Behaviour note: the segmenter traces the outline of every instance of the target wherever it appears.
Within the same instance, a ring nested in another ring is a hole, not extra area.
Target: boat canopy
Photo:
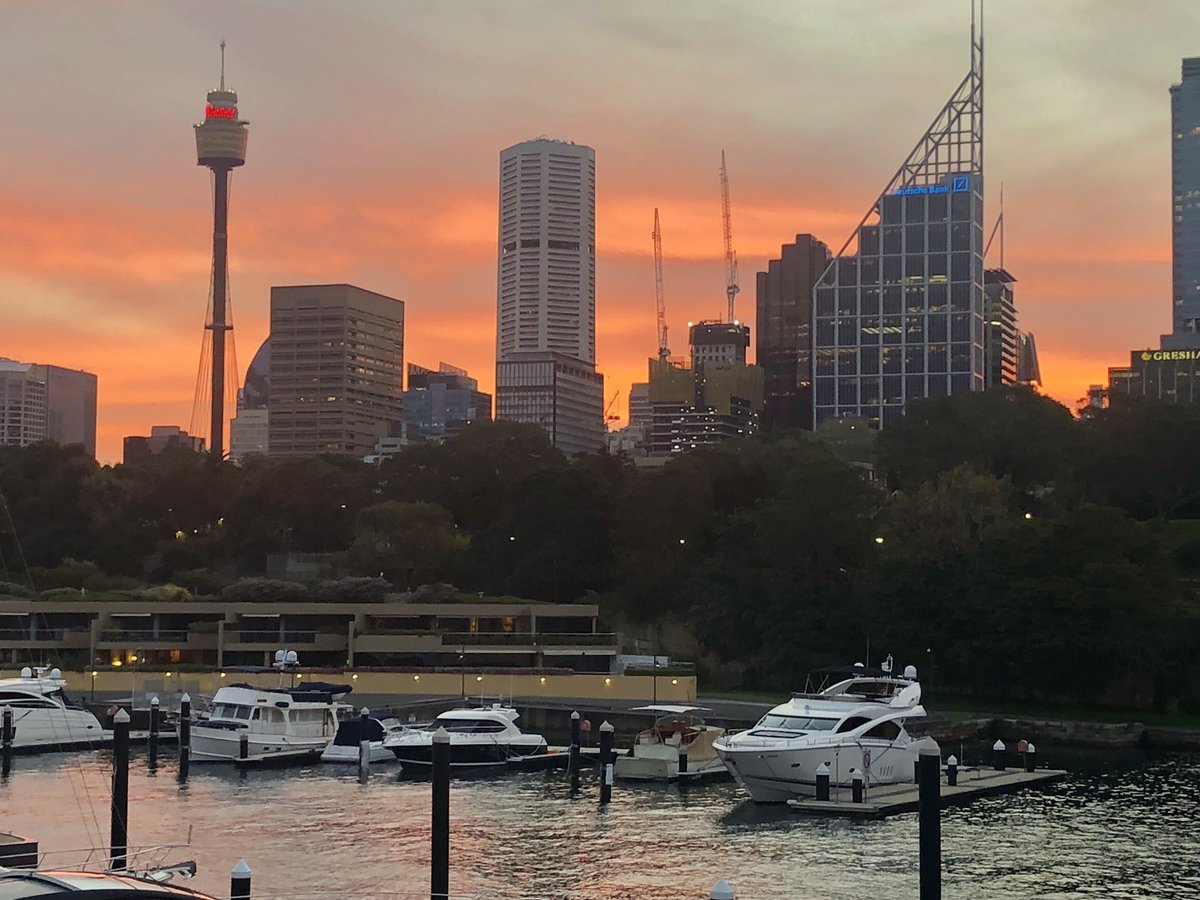
[[[385,730],[380,720],[370,717],[365,720],[358,718],[344,719],[339,726],[333,743],[337,746],[345,746],[358,747],[363,740],[378,742],[383,740],[385,736]]]

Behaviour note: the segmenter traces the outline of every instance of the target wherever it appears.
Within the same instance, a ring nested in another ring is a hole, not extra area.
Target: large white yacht
[[[246,763],[263,764],[275,761],[298,761],[319,756],[333,740],[338,730],[338,711],[350,709],[348,704],[337,703],[337,698],[350,692],[351,686],[320,683],[310,683],[301,687],[265,689],[239,684],[222,687],[215,693],[210,716],[193,724],[191,735],[191,757],[193,761],[235,762],[241,760],[241,736],[247,735]]]
[[[25,667],[17,677],[0,679],[0,710],[6,707],[12,708],[14,727],[14,748],[20,750],[47,750],[100,745],[111,741],[111,734],[106,734],[95,715],[72,702],[66,692],[66,682],[58,668],[50,669]]]
[[[421,771],[431,766],[433,736],[442,727],[448,732],[450,739],[450,761],[453,768],[503,767],[512,759],[544,755],[548,752],[546,741],[541,735],[523,733],[515,724],[518,714],[515,709],[496,703],[486,707],[453,709],[442,713],[424,730],[411,730],[386,737],[383,744],[392,751],[404,769]]]
[[[859,664],[850,670],[832,670],[851,676],[811,693],[798,693],[766,714],[753,728],[721,737],[713,747],[738,782],[758,802],[782,802],[797,796],[812,796],[815,792],[816,770],[823,762],[829,769],[831,786],[850,786],[855,771],[861,771],[867,786],[912,781],[918,751],[904,726],[907,721],[925,716],[915,667],[907,666],[902,677],[892,676],[890,658],[880,670],[869,670]]]

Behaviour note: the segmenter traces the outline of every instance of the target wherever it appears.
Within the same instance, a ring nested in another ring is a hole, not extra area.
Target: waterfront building
[[[179,426],[171,425],[152,426],[150,436],[126,436],[123,440],[123,461],[127,466],[171,450],[183,449],[199,453],[205,452],[205,442],[202,437],[191,435]]]
[[[876,429],[896,423],[912,399],[965,394],[985,387],[983,239],[983,103],[982,42],[972,28],[970,69],[941,111],[832,260],[814,290],[814,427],[830,419],[860,418]]]
[[[812,304],[814,287],[830,263],[830,252],[827,245],[810,234],[798,234],[793,244],[782,245],[779,258],[768,261],[767,271],[757,273],[756,364],[764,370],[763,428],[812,428]]]
[[[1173,208],[1172,223],[1172,333],[1161,337],[1162,350],[1200,349],[1200,57],[1182,59],[1181,82],[1170,87],[1171,109],[1171,151]]]
[[[470,423],[491,421],[492,396],[479,390],[477,380],[469,376],[466,370],[441,362],[437,371],[410,363],[407,367],[407,388],[403,394],[402,414],[403,432],[419,440],[441,442],[458,434]]]
[[[619,649],[616,635],[596,632],[597,605],[487,601],[466,594],[457,600],[422,602],[417,596],[391,594],[382,602],[341,602],[302,597],[286,604],[202,598],[164,602],[132,599],[113,601],[78,594],[70,597],[0,598],[0,661],[16,665],[36,656],[54,660],[63,667],[90,667],[99,659],[110,665],[223,667],[269,665],[280,646],[297,650],[306,666],[407,666],[419,668],[446,666],[560,667],[582,672],[608,672]]]
[[[603,378],[595,369],[595,155],[591,147],[541,138],[509,147],[500,153],[497,301],[497,356],[496,419],[539,424],[559,449],[569,453],[598,451],[604,443]]]
[[[24,446],[48,439],[61,445],[82,444],[93,457],[96,451],[97,376],[91,373],[52,365],[31,364],[0,358],[0,446]]]
[[[377,441],[401,421],[404,331],[404,303],[397,299],[347,284],[272,286],[269,363],[268,451],[271,456],[333,453],[363,457],[373,451]]]

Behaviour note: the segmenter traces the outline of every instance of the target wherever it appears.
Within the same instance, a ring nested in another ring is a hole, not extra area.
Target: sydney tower
[[[198,165],[209,168],[213,172],[214,202],[213,254],[211,283],[211,316],[205,327],[211,331],[211,399],[210,450],[218,459],[223,456],[225,421],[226,332],[233,330],[228,314],[228,238],[227,233],[229,189],[232,168],[244,165],[248,135],[245,122],[238,118],[237,93],[225,88],[224,67],[224,41],[221,45],[222,63],[220,89],[208,92],[204,121],[194,126],[197,146]]]

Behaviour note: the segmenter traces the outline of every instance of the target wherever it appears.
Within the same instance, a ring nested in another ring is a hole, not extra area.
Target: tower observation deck
[[[226,380],[226,333],[232,329],[228,298],[228,207],[231,169],[244,165],[248,138],[247,123],[238,118],[237,93],[225,87],[224,66],[224,42],[221,42],[221,79],[219,89],[208,92],[204,121],[194,126],[197,150],[198,165],[209,168],[213,174],[214,200],[213,255],[209,312],[201,358],[193,415],[194,419],[201,415],[205,394],[210,400],[209,448],[220,459],[224,450],[226,384],[236,384],[236,377]]]

